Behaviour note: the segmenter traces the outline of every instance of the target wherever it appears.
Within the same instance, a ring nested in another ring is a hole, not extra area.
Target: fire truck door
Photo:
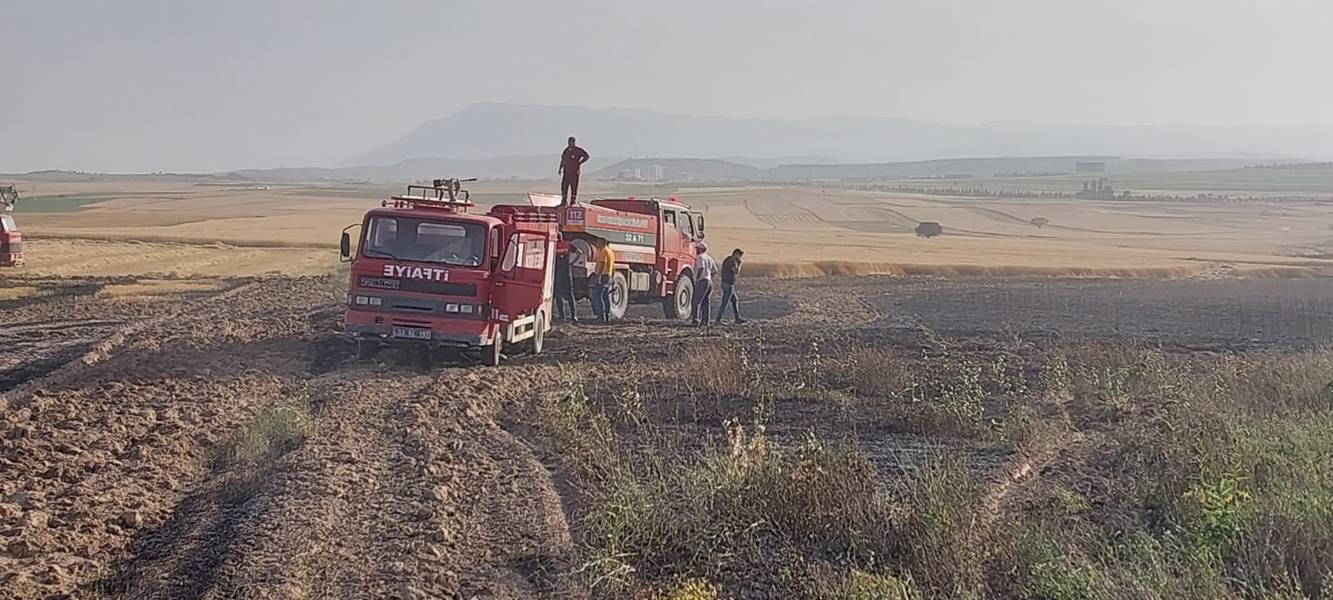
[[[497,275],[492,301],[499,320],[510,323],[517,329],[524,329],[540,308],[549,322],[549,306],[553,296],[554,241],[547,233],[513,232],[507,242]]]

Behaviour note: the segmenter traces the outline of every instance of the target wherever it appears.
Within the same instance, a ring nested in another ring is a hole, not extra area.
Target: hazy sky
[[[1014,120],[1116,124],[1171,123],[1226,125],[1333,123],[1333,0],[673,0],[669,1],[483,0],[472,2],[393,0],[347,2],[331,0],[0,0],[0,173],[48,168],[118,171],[194,170],[330,164],[388,142],[428,119],[443,117],[476,101],[642,108],[696,114],[790,118],[835,115],[891,116],[960,124]]]

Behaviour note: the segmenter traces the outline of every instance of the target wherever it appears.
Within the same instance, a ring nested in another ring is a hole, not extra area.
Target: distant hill
[[[816,179],[839,180],[913,178],[977,178],[1071,174],[1076,172],[1076,163],[1104,163],[1107,174],[1116,175],[1235,169],[1271,164],[1272,160],[1250,159],[1124,159],[1112,156],[1052,156],[1048,157],[1001,157],[946,159],[885,163],[817,165],[799,164],[783,165],[764,171],[765,179],[781,181],[798,181]]]
[[[592,159],[585,171],[585,178],[617,179],[638,169],[638,178],[652,180],[654,166],[662,167],[664,176],[670,180],[784,182],[816,180],[877,180],[923,178],[978,178],[1072,174],[1078,162],[1102,162],[1108,175],[1126,175],[1236,169],[1272,165],[1274,161],[1258,159],[1126,159],[1110,156],[1047,156],[1043,157],[991,157],[853,164],[784,164],[766,168],[726,160],[689,158]],[[328,168],[292,168],[241,170],[218,175],[257,181],[286,182],[331,180],[340,181],[401,182],[446,176],[538,179],[556,177],[551,156],[533,156],[486,159],[452,159],[430,158],[410,159],[393,165]],[[1293,163],[1282,168],[1304,168]]]
[[[237,176],[253,180],[276,181],[316,181],[321,180],[395,182],[419,180],[438,177],[531,178],[555,178],[558,166],[558,156],[522,156],[476,159],[421,158],[408,159],[389,166],[357,166],[334,168],[288,168],[243,170],[233,172]],[[617,158],[595,158],[589,161],[585,169],[596,170],[614,162]]]
[[[1072,173],[1077,162],[1112,162],[1116,157],[1098,156],[1061,156],[1057,157],[1003,157],[947,159],[901,162],[861,164],[817,165],[800,164],[781,165],[766,172],[770,179],[790,181],[812,179],[878,179],[932,177],[990,177],[1000,174],[1059,174]]]
[[[789,120],[694,116],[639,110],[478,103],[452,115],[427,122],[388,144],[344,161],[343,166],[395,165],[409,159],[428,157],[478,159],[499,156],[557,156],[568,135],[576,135],[593,157],[625,156],[762,157],[801,156],[830,157],[843,162],[870,163],[978,156],[1008,157],[1019,156],[1094,155],[1132,156],[1271,155],[1317,159],[1333,159],[1333,125],[1275,127],[1221,127],[1164,125],[1130,126],[1077,125],[1015,122],[962,126],[898,119],[862,117],[835,117]]]

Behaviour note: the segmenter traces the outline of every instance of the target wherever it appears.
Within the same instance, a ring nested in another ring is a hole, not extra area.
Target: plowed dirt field
[[[875,278],[745,281],[747,325],[698,330],[660,320],[660,311],[645,306],[619,324],[562,326],[551,335],[544,355],[513,354],[501,368],[476,368],[464,357],[423,362],[411,354],[386,353],[379,362],[358,362],[335,334],[342,282],[324,277],[220,279],[162,296],[119,295],[105,291],[138,284],[135,278],[0,278],[0,289],[25,289],[0,307],[0,597],[253,598],[574,598],[599,595],[577,574],[581,507],[555,447],[542,440],[539,401],[577,385],[593,390],[667,388],[699,376],[688,367],[718,349],[747,348],[747,359],[776,374],[804,372],[852,343],[920,354],[940,334],[965,338],[958,352],[983,352],[1017,338],[1142,338],[1190,352],[1312,347],[1333,340],[1333,284],[1326,280],[1116,282],[1083,280],[987,281]],[[836,398],[793,395],[769,398],[769,433],[778,445],[814,432],[856,443],[875,461],[885,479],[946,446],[963,450],[975,468],[998,482],[993,502],[1002,503],[1018,460],[1002,447],[960,438],[917,435],[839,406]],[[729,419],[748,419],[759,409],[751,402],[682,392],[646,412],[690,441],[721,436]]]

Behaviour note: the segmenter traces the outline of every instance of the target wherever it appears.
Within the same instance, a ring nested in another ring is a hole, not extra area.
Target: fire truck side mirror
[[[345,230],[341,235],[340,244],[340,255],[343,261],[350,260],[351,249],[350,246],[350,234]]]

